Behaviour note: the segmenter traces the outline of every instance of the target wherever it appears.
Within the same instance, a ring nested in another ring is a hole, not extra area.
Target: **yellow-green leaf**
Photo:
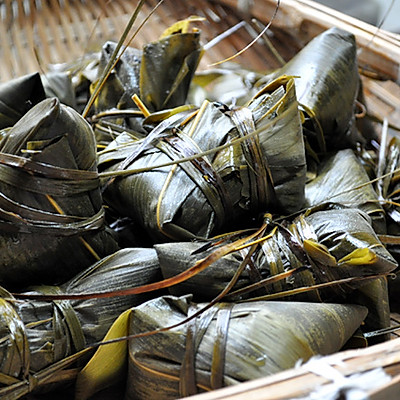
[[[192,22],[196,22],[203,21],[206,19],[204,17],[196,16],[191,16],[183,20],[181,20],[177,22],[165,30],[161,36],[160,35],[160,39],[171,35],[175,33],[185,33],[189,32],[189,27]]]
[[[345,263],[349,265],[356,265],[371,264],[375,262],[376,260],[376,256],[375,252],[374,252],[368,248],[360,248],[355,250],[341,259],[340,259],[338,263],[341,264]]]
[[[97,392],[111,385],[124,376],[124,372],[127,366],[127,348],[128,344],[126,340],[101,346],[99,348],[91,359],[78,375],[76,383],[76,400],[82,400],[87,399]],[[103,341],[105,341],[122,337],[127,336],[128,332],[128,327],[131,311],[130,309],[120,315],[110,328]]]
[[[335,257],[331,255],[327,247],[315,241],[306,239],[303,244],[305,250],[312,259],[322,264],[329,266],[336,266],[337,264]]]
[[[182,112],[190,112],[191,110],[195,111],[196,110],[196,106],[187,104],[169,109],[165,109],[155,112],[152,113],[145,119],[144,123],[159,123],[172,116]]]

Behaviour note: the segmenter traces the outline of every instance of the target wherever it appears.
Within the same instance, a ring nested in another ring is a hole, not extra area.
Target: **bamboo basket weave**
[[[54,64],[72,61],[91,51],[98,51],[106,40],[118,40],[139,0],[0,0],[0,82],[35,71],[45,72],[54,68]],[[355,34],[359,48],[359,62],[368,108],[380,120],[387,118],[391,125],[400,129],[400,35],[389,33],[308,0],[282,0],[277,14],[268,32],[268,37],[281,57],[287,61],[315,36],[333,26],[338,26]],[[199,25],[204,43],[210,42],[216,37],[233,27],[232,32],[209,49],[201,61],[200,68],[205,69],[211,64],[231,56],[243,48],[254,39],[258,32],[254,19],[265,25],[272,19],[276,6],[276,0],[165,0],[133,40],[132,46],[137,47],[157,38],[167,27],[178,20],[193,15],[203,16],[206,20]],[[249,383],[198,396],[198,399],[238,399],[248,395],[254,399],[277,398],[267,396],[271,391],[271,386],[291,382],[286,387],[300,384],[297,372],[289,371],[277,377],[270,377],[266,380]],[[279,62],[265,38],[261,38],[249,49],[234,60],[239,63],[258,70],[269,70],[279,66]],[[386,355],[395,357],[393,364],[387,363],[393,374],[393,384],[399,393],[400,370],[392,366],[400,363],[400,343],[398,338],[393,344],[382,344],[375,353],[369,350],[364,353],[370,357],[360,362],[364,364],[380,356],[383,364]],[[147,0],[132,31],[134,31],[156,4],[157,0]],[[314,386],[318,383],[315,378],[307,380]],[[392,351],[384,351],[393,345]],[[337,362],[344,360],[338,356]],[[371,398],[389,398],[384,396]]]
[[[0,2],[0,82],[35,71],[47,71],[50,65],[70,61],[78,58],[90,51],[97,51],[106,40],[118,40],[138,2],[133,0],[4,0]],[[363,22],[308,0],[282,0],[277,14],[268,32],[268,37],[284,60],[288,60],[313,37],[334,25],[355,33],[359,47],[359,61],[364,81],[366,95],[369,108],[380,119],[387,117],[393,125],[400,127],[400,35],[383,31]],[[236,30],[207,51],[199,68],[204,68],[234,54],[252,41],[257,33],[251,20],[255,19],[266,25],[273,15],[277,4],[276,0],[165,0],[132,41],[132,45],[136,47],[155,39],[171,24],[190,15],[204,16],[207,20],[199,26],[205,44],[235,25]],[[257,43],[234,60],[250,68],[265,70],[278,67],[279,63],[264,39],[260,39]],[[139,16],[132,32],[149,13],[156,4],[157,0],[147,0]]]

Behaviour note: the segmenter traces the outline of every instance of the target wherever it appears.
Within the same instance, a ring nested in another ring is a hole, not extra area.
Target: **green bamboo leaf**
[[[35,284],[65,281],[100,258],[117,250],[117,244],[110,234],[104,231],[104,214],[97,171],[96,146],[93,132],[89,124],[73,109],[60,103],[57,98],[44,100],[36,105],[17,122],[8,132],[1,144],[0,181],[0,242],[1,256],[0,283],[6,286],[11,285],[15,288]],[[28,251],[22,251],[25,247]]]
[[[161,37],[158,41],[144,45],[141,63],[140,76],[140,97],[150,110],[157,110],[165,108],[171,108],[182,105],[185,103],[190,84],[201,57],[202,53],[201,47],[199,41],[199,32],[187,32],[179,30],[177,32],[172,26],[172,33]]]
[[[192,15],[185,19],[176,22],[165,30],[158,39],[162,39],[176,33],[187,33],[190,31],[191,25],[195,22],[199,22],[207,20],[203,17]]]
[[[297,211],[304,201],[304,189],[306,168],[304,144],[302,138],[301,121],[297,105],[293,78],[277,84],[273,91],[265,90],[245,107],[231,109],[205,101],[197,112],[189,116],[183,113],[181,120],[174,121],[163,130],[159,128],[161,124],[167,124],[171,116],[158,124],[147,137],[152,137],[157,131],[153,147],[143,147],[144,141],[134,142],[127,135],[121,134],[99,157],[99,167],[104,175],[127,168],[138,173],[119,177],[108,183],[104,193],[105,202],[120,215],[128,216],[141,225],[155,241],[191,239],[197,237],[209,237],[223,230],[232,230],[232,221],[244,219],[270,207],[283,212]],[[195,156],[232,142],[213,155]],[[165,166],[151,170],[151,165],[164,164]],[[169,165],[188,159],[178,165]],[[193,214],[193,209],[202,211]],[[242,140],[234,146],[236,140]]]
[[[201,334],[194,361],[194,381],[199,391],[209,390],[218,380],[219,368],[212,368],[214,351],[224,356],[224,367],[221,384],[226,386],[268,375],[293,367],[301,358],[304,362],[316,354],[328,354],[338,351],[352,335],[366,316],[366,309],[360,306],[336,304],[323,304],[284,302],[256,302],[230,305],[232,312],[226,313],[221,305],[215,306],[216,312],[213,318],[208,320],[206,330],[197,331],[196,327],[202,324],[203,316],[198,318],[192,331],[194,344],[197,339],[197,332]],[[127,399],[140,398],[150,398],[169,399],[181,397],[183,393],[179,391],[181,370],[187,349],[186,335],[190,327],[179,326],[168,331],[143,338],[131,339],[129,343],[129,369],[126,395]],[[133,309],[129,333],[134,334],[179,322],[203,305],[190,303],[187,297],[178,298],[166,296],[146,303]],[[215,339],[224,329],[223,339],[215,348]],[[221,344],[226,340],[226,345]]]
[[[0,304],[2,311],[0,321],[0,331],[3,335],[0,345],[0,354],[3,360],[0,366],[0,381],[11,386],[10,391],[23,389],[27,393],[45,385],[48,379],[56,383],[66,379],[57,367],[58,363],[76,353],[83,354],[94,350],[92,346],[104,339],[107,332],[119,315],[133,307],[153,297],[148,295],[111,296],[106,299],[95,299],[91,297],[84,299],[77,298],[72,301],[57,299],[53,301],[15,300],[8,292],[0,288],[0,292],[4,298],[0,298]],[[150,248],[126,248],[104,258],[91,266],[61,286],[38,286],[30,288],[26,295],[47,296],[56,296],[62,294],[72,294],[87,293],[96,288],[100,291],[126,289],[131,288],[133,282],[139,285],[145,285],[151,282],[158,282],[161,278],[156,252]],[[27,386],[28,375],[37,377],[36,385]],[[108,346],[100,354],[107,353]],[[43,372],[47,371],[42,381]],[[102,371],[106,376],[108,371]],[[51,372],[53,367],[54,376]]]
[[[309,120],[305,126],[308,139],[313,147],[323,152],[334,149],[355,146],[356,142],[362,139],[355,126],[354,108],[360,85],[356,52],[357,48],[354,35],[341,29],[335,27],[327,30],[314,38],[285,65],[269,76],[260,81],[269,81],[281,75],[298,76],[295,80],[299,103],[302,105]],[[326,150],[323,143],[326,142]]]
[[[351,207],[358,208],[368,214],[372,219],[373,227],[377,233],[386,233],[386,223],[383,209],[379,202],[379,198],[362,164],[351,149],[345,149],[337,152],[322,161],[318,169],[317,175],[314,179],[307,183],[305,188],[306,204],[309,208],[327,202],[340,203],[347,207]],[[347,172],[351,170],[351,174]]]
[[[45,92],[39,72],[23,76],[0,84],[0,129],[2,129],[13,126],[20,118],[34,106],[46,98]]]
[[[261,242],[252,257],[252,261],[241,274],[232,294],[230,300],[242,299],[246,296],[262,296],[266,294],[278,294],[283,291],[325,283],[332,285],[332,289],[312,290],[300,298],[309,301],[319,301],[326,299],[338,299],[348,292],[350,297],[357,284],[334,286],[336,281],[349,277],[364,277],[389,273],[397,268],[396,261],[380,242],[369,222],[365,214],[356,209],[329,209],[311,210],[307,216],[301,215],[290,223],[286,222],[287,230],[280,227],[269,237]],[[210,300],[223,290],[245,258],[247,251],[242,249],[216,259],[208,268],[187,280],[168,289],[171,294],[178,295],[192,292],[196,300]],[[174,242],[155,245],[163,276],[169,278],[184,271],[203,257],[210,257],[219,247],[211,247],[202,249],[204,242]],[[291,276],[283,276],[273,281],[271,279],[292,270]],[[358,286],[365,282],[361,281]]]

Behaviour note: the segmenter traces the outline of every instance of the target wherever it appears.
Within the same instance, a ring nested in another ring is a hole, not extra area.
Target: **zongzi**
[[[282,212],[295,212],[303,205],[306,167],[305,162],[305,153],[300,120],[293,79],[289,78],[274,81],[257,94],[246,107],[228,107],[222,104],[205,101],[197,111],[187,110],[173,114],[168,114],[164,120],[158,122],[145,140],[134,140],[127,134],[121,134],[99,156],[99,168],[105,181],[103,196],[106,203],[117,215],[129,217],[138,222],[155,241],[184,240],[196,237],[210,237],[243,219],[248,220],[269,208]],[[151,166],[168,162],[180,164],[156,168]],[[199,153],[209,151],[216,154],[194,157]],[[127,170],[126,177],[116,175]],[[216,152],[212,149],[222,145],[222,149]],[[148,147],[148,137],[153,140]],[[189,161],[179,161],[191,156]]]
[[[92,344],[102,340],[107,331],[117,317],[126,310],[138,305],[156,296],[145,294],[125,296],[111,296],[101,299],[86,299],[45,301],[17,299],[2,289],[0,328],[1,341],[0,348],[0,384],[8,385],[7,389],[0,387],[0,395],[3,399],[4,390],[11,394],[14,382],[16,391],[20,389],[20,384],[32,374],[38,374],[45,369]],[[69,281],[59,286],[36,286],[18,296],[37,294],[35,295],[79,294],[96,291],[108,291],[119,290],[158,281],[161,275],[155,249],[126,248],[104,258],[86,269]],[[25,384],[25,394],[34,389],[35,385],[40,387],[42,382],[38,381],[32,386]],[[15,399],[19,397],[14,394]]]
[[[305,126],[305,131],[308,141],[317,152],[329,151],[340,148],[354,147],[356,143],[364,140],[356,128],[355,119],[356,101],[360,88],[360,79],[358,71],[357,57],[355,36],[351,33],[339,28],[333,27],[320,34],[312,40],[302,49],[284,66],[260,81],[267,81],[283,75],[295,76],[296,87],[299,102],[307,118]]]
[[[39,73],[35,73],[23,76],[0,84],[0,129],[11,127],[25,114],[34,106],[46,98],[45,90],[42,83],[41,77]]]
[[[304,361],[317,354],[328,354],[338,351],[351,336],[366,316],[366,311],[364,307],[352,305],[279,302],[255,302],[235,304],[220,303],[214,306],[186,324],[151,336],[134,338],[129,341],[129,369],[126,399],[174,399],[179,397],[192,395],[200,391],[211,390],[267,375],[293,367],[300,359]],[[137,334],[177,323],[200,309],[204,305],[191,303],[187,297],[178,298],[166,296],[148,302],[133,309],[131,313],[130,334]]]
[[[292,221],[278,224],[276,229],[261,242],[248,260],[247,256],[250,248],[238,250],[215,260],[203,271],[184,282],[170,288],[170,293],[177,295],[192,293],[200,300],[209,301],[218,295],[228,284],[243,262],[247,264],[235,285],[235,290],[243,288],[236,296],[243,296],[245,288],[252,285],[258,296],[262,295],[279,297],[281,292],[283,297],[296,294],[302,288],[301,298],[311,300],[323,299],[328,300],[338,299],[364,282],[349,284],[335,285],[335,281],[350,278],[359,278],[389,273],[397,267],[397,263],[379,240],[371,225],[369,216],[357,209],[343,208],[336,206],[302,214]],[[204,242],[167,243],[155,245],[163,275],[166,279],[180,273],[201,260],[211,256],[215,250],[213,246],[203,251]],[[268,278],[282,274],[288,271],[297,271],[289,277],[283,278],[270,284]],[[313,285],[331,283],[332,288],[319,289]],[[266,279],[265,286],[257,283]]]
[[[27,112],[8,132],[0,147],[0,284],[9,288],[21,288],[27,285],[46,283],[50,284],[63,282],[101,258],[117,250],[117,243],[105,229],[104,214],[97,169],[96,148],[93,131],[88,123],[73,109],[60,103],[57,98],[43,100]]]

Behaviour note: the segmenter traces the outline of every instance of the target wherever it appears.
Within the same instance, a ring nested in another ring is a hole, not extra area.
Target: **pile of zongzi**
[[[37,387],[43,386],[47,381],[40,379],[40,374],[54,364],[85,349],[86,347],[102,340],[117,316],[126,310],[151,298],[149,295],[111,296],[103,299],[89,298],[70,300],[41,301],[37,300],[18,300],[8,292],[2,289],[0,330],[2,339],[0,346],[0,397],[17,393],[25,394]],[[125,248],[114,253],[97,262],[77,275],[71,280],[59,286],[36,286],[18,296],[22,297],[32,295],[46,296],[66,294],[70,295],[88,292],[121,290],[158,281],[161,277],[156,251],[150,248]],[[53,384],[71,380],[77,375],[71,371],[70,376],[53,378]],[[29,389],[28,381],[30,376],[38,375],[35,384]],[[87,352],[83,352],[82,357],[87,360]]]
[[[77,399],[86,399],[108,386],[126,379],[125,399],[175,398],[238,383],[287,369],[316,355],[336,352],[352,342],[367,345],[388,337],[369,334],[388,327],[390,310],[387,277],[397,269],[400,252],[398,188],[399,142],[394,138],[385,152],[375,150],[379,139],[371,122],[357,113],[364,96],[357,65],[357,46],[353,35],[335,27],[316,37],[289,62],[276,71],[249,71],[229,65],[198,75],[197,69],[204,51],[199,30],[191,25],[203,19],[193,16],[168,28],[159,39],[141,48],[126,47],[120,55],[120,43],[106,42],[98,54],[44,76],[34,74],[0,85],[0,307],[0,397],[7,399],[67,388],[69,383]],[[84,109],[81,99],[90,99]]]

